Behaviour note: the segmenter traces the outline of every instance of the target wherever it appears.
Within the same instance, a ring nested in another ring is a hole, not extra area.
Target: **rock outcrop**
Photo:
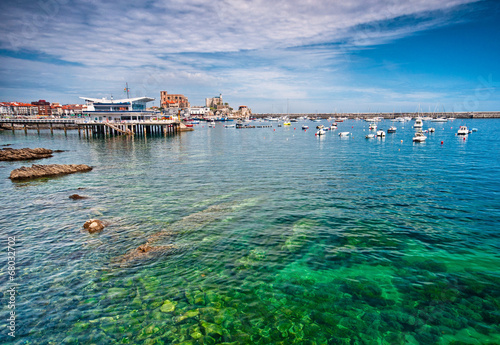
[[[30,148],[15,149],[9,148],[5,148],[0,150],[0,161],[8,161],[25,160],[29,160],[47,158],[52,157],[53,150],[41,148],[30,149]],[[56,152],[61,152],[60,150]]]
[[[77,165],[79,164],[59,165],[61,164],[43,165],[35,165],[35,164],[30,167],[23,167],[13,170],[10,175],[10,180],[23,180],[36,178],[62,175],[75,173],[78,172],[84,172],[91,171],[92,167],[83,164]]]
[[[101,221],[96,219],[92,219],[90,220],[86,221],[83,227],[90,233],[96,233],[100,232],[105,228],[105,224]]]

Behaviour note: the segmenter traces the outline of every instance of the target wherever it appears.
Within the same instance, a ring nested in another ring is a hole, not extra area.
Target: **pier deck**
[[[9,125],[13,132],[21,126],[26,133],[29,126],[36,126],[38,134],[42,126],[50,128],[52,134],[55,125],[60,126],[62,125],[65,132],[70,128],[77,128],[80,135],[89,136],[106,136],[129,135],[143,136],[154,135],[166,135],[180,132],[193,130],[192,128],[188,128],[179,121],[171,120],[147,121],[106,122],[102,121],[85,121],[78,119],[39,119],[21,118],[5,119],[0,119],[0,125]]]

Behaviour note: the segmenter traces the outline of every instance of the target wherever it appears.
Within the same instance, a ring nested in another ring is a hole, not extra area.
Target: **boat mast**
[[[129,91],[128,82],[126,82],[126,87],[124,91],[127,93],[127,99],[130,98],[129,95]]]

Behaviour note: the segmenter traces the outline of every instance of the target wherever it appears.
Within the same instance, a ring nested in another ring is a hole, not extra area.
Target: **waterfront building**
[[[221,109],[224,105],[221,93],[218,97],[208,98],[205,99],[206,105],[206,107],[218,109]]]
[[[16,116],[34,116],[38,114],[38,108],[32,104],[19,102],[2,102],[0,105],[0,115],[7,116],[7,115]]]
[[[64,114],[63,109],[63,107],[57,102],[53,102],[51,105],[51,112],[53,116],[61,116]]]
[[[160,103],[163,108],[189,108],[190,106],[190,102],[189,104],[188,98],[181,94],[170,94],[169,95],[167,91],[161,91],[160,94],[161,98]]]
[[[208,107],[194,106],[196,107],[191,107],[189,110],[189,114],[192,116],[205,116],[210,115],[210,108]]]
[[[31,102],[31,104],[37,107],[37,112],[38,116],[51,116],[52,114],[51,104],[45,100],[41,100],[37,101]]]
[[[82,115],[85,106],[80,104],[70,104],[62,106],[63,114],[66,116]]]
[[[113,98],[109,99],[103,98],[102,99],[85,97],[79,97],[86,101],[86,109],[83,110],[84,115],[90,116],[93,120],[100,121],[119,121],[117,122],[133,120],[149,120],[158,114],[152,111],[147,111],[147,103],[155,100],[154,98],[144,97],[130,98],[114,100]]]

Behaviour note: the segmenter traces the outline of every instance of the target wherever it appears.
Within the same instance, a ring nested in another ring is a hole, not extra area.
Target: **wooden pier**
[[[16,119],[0,119],[0,123],[5,129],[5,125],[9,126],[12,131],[23,129],[27,134],[28,126],[35,127],[39,134],[41,128],[49,128],[52,134],[55,125],[61,126],[66,135],[68,129],[78,129],[79,136],[90,137],[107,137],[123,135],[132,136],[165,136],[185,131],[192,131],[193,129],[187,127],[179,121],[170,120],[148,121],[107,122],[88,121],[84,121],[77,119]]]
[[[177,133],[181,131],[185,131],[186,129],[181,127],[181,123],[174,121],[146,121],[142,122],[130,122],[124,123],[102,122],[79,123],[78,128],[79,134],[87,137],[94,136],[101,137],[122,135],[141,136],[165,136]]]

